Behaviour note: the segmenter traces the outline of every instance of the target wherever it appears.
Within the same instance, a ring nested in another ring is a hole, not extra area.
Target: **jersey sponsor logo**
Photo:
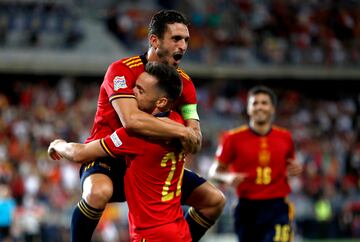
[[[126,81],[125,77],[123,76],[116,76],[114,79],[114,90],[116,91],[120,89],[120,88],[122,89],[127,88]]]
[[[122,142],[116,133],[115,131],[111,136],[110,134],[110,137],[112,141],[115,146],[116,147],[120,147],[122,144]]]

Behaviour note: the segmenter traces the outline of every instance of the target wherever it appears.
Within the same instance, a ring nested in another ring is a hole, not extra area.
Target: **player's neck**
[[[152,113],[153,116],[158,117],[168,117],[170,113],[170,110],[165,111],[161,111],[157,110],[157,111]]]
[[[154,116],[157,116],[162,114],[169,113],[170,111],[169,105],[167,105],[163,107],[155,107],[152,113],[150,113]]]
[[[250,120],[250,124],[249,124],[252,130],[253,130],[257,133],[261,135],[265,135],[266,134],[270,131],[271,127],[272,126],[270,122],[268,123],[261,123],[261,124],[251,121]]]
[[[150,47],[147,52],[146,59],[147,57],[148,62],[157,61],[159,60],[154,48]]]

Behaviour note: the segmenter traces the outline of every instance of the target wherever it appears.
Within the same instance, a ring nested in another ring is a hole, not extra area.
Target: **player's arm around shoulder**
[[[61,158],[65,158],[70,161],[78,163],[85,163],[94,159],[107,156],[106,152],[102,148],[99,139],[86,144],[77,143],[71,142],[67,142],[61,139],[57,139],[50,143],[48,150],[48,154],[51,159],[56,160],[60,160]]]
[[[194,149],[195,145],[198,141],[198,138],[195,133],[193,129],[188,127],[183,126],[179,126],[175,121],[169,120],[166,122],[155,117],[138,109],[137,103],[135,99],[126,98],[122,99],[120,98],[113,101],[112,104],[118,115],[124,128],[130,132],[156,138],[178,138],[181,140],[186,152],[190,153],[194,153]]]
[[[191,148],[190,153],[193,154],[194,154],[200,151],[201,150],[202,142],[202,134],[200,126],[200,124],[199,120],[191,119],[185,121],[186,125],[186,127],[190,128],[193,130],[196,137],[196,141],[192,147]]]
[[[166,123],[163,121],[149,114],[139,110],[136,99],[128,98],[120,98],[113,101],[112,104],[119,117],[124,128],[128,131],[143,135],[148,136],[159,138],[181,138],[189,136],[184,127],[178,126],[175,121],[170,120]]]

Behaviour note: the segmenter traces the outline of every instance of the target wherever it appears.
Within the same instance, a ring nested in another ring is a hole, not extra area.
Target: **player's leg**
[[[188,222],[193,241],[198,241],[215,222],[216,220],[221,214],[225,205],[226,201],[224,194],[212,184],[204,179],[193,172],[189,170],[185,169],[184,173],[182,189],[182,204],[187,204],[185,205],[191,206],[188,210],[185,215],[186,221]]]
[[[78,203],[73,212],[71,224],[71,234],[72,242],[89,242],[106,206],[109,201],[125,201],[125,197],[123,194],[123,175],[125,172],[125,163],[120,160],[99,160],[82,167],[81,170],[82,198]]]
[[[234,211],[234,230],[236,235],[239,242],[259,242],[259,238],[257,236],[262,233],[256,226],[257,213],[256,204],[249,200],[245,199],[240,199]]]
[[[263,216],[269,219],[264,225],[264,236],[261,240],[261,242],[288,242],[293,241],[291,221],[292,216],[289,210],[289,204],[282,199],[275,199],[271,201],[270,207],[263,212]]]
[[[82,198],[77,204],[74,210],[72,215],[71,228],[71,234],[72,242],[90,242],[94,231],[101,217],[107,203],[110,199],[112,195],[112,183],[111,179],[107,176],[103,174],[93,174],[87,177],[86,177],[83,183],[83,189]]]

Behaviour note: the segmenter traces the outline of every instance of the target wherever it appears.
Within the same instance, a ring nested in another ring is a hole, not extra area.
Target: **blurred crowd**
[[[12,213],[1,213],[0,226],[0,242],[3,234],[1,228],[9,227],[12,241],[69,241],[69,229],[72,210],[81,196],[79,180],[78,165],[67,162],[62,163],[51,161],[47,156],[47,147],[50,141],[57,137],[69,140],[82,142],[87,138],[96,108],[96,103],[98,92],[98,85],[94,83],[87,85],[76,82],[70,78],[63,78],[56,82],[39,80],[35,82],[20,80],[2,80],[0,95],[0,184],[1,189],[11,191],[5,196],[0,193],[0,211],[5,208],[12,209]],[[99,223],[99,232],[106,231],[106,236],[98,241],[127,241],[126,209],[121,220],[123,224],[125,240],[114,240],[121,238],[114,226],[122,216],[117,205],[110,207],[104,215],[104,222]],[[9,216],[2,225],[3,214]],[[16,204],[11,206],[6,204]]]
[[[60,1],[5,1],[0,1],[0,47],[13,48],[31,48],[54,49],[74,48],[78,42],[83,38],[83,32],[78,17],[68,4],[65,4]]]
[[[223,64],[255,66],[264,64],[273,65],[357,66],[360,62],[360,2],[355,0],[306,0],[220,0],[186,1],[142,0],[133,1],[127,0],[119,1],[104,0],[102,5],[93,3],[94,7],[99,7],[98,14],[90,15],[96,10],[86,1],[75,0],[69,1],[13,1],[5,0],[0,2],[0,45],[9,48],[31,48],[38,47],[52,49],[74,48],[87,38],[85,28],[80,22],[90,18],[104,22],[104,26],[117,38],[122,45],[137,52],[147,49],[147,26],[152,15],[158,10],[163,8],[179,10],[186,14],[191,23],[191,38],[189,51],[185,58],[210,65]]]
[[[57,162],[51,161],[47,156],[47,146],[52,139],[57,138],[81,142],[85,140],[91,127],[96,107],[99,82],[64,77],[56,80],[39,78],[35,80],[13,79],[2,79],[0,95],[0,209],[2,215],[0,221],[0,235],[7,226],[11,239],[3,241],[68,241],[71,213],[74,206],[81,196],[78,174],[78,166],[65,161]],[[360,96],[354,92],[342,97],[325,98],[320,95],[311,97],[305,92],[296,87],[292,89],[274,88],[279,95],[279,102],[276,123],[289,129],[293,134],[296,143],[298,159],[304,164],[304,172],[302,176],[291,180],[293,191],[291,199],[294,203],[296,211],[295,217],[297,236],[312,238],[343,237],[360,237],[360,128]],[[199,109],[204,139],[203,149],[189,165],[195,170],[206,177],[213,158],[219,135],[225,130],[246,123],[245,108],[247,87],[224,81],[211,82],[198,87]],[[94,241],[128,242],[127,223],[127,209],[125,204],[112,204],[107,209],[97,229]],[[210,233],[232,233],[232,223],[231,211],[235,196],[231,189],[223,187],[223,191],[228,197],[228,205],[222,217]]]
[[[143,3],[126,5],[123,1],[109,9],[106,21],[108,28],[129,48],[138,51],[140,47],[147,50],[147,24],[155,9],[166,8],[178,9],[187,15],[191,23],[191,36],[190,47],[187,58],[204,63],[215,65],[219,63],[231,64],[256,65],[264,64],[317,65],[337,66],[350,65],[358,65],[360,61],[360,2],[352,0],[337,1],[331,0],[241,0],[169,1],[157,1]]]

